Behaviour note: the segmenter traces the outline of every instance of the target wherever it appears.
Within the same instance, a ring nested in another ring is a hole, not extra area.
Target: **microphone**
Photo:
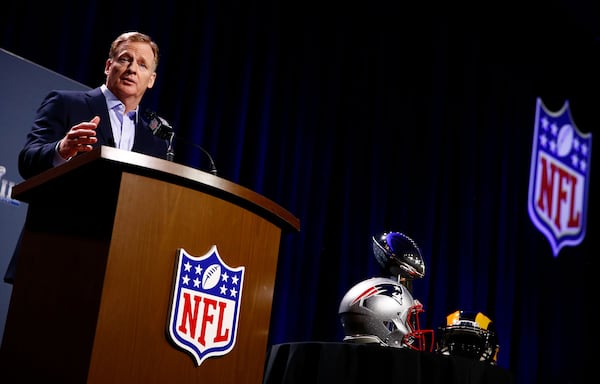
[[[164,119],[156,114],[156,112],[150,110],[146,110],[145,115],[149,122],[149,126],[152,131],[153,135],[169,141],[169,146],[167,156],[168,161],[173,161],[174,155],[172,148],[172,143],[173,137],[200,150],[205,154],[209,161],[209,172],[217,177],[217,171],[214,160],[208,151],[198,145],[182,139],[175,135],[172,126]]]
[[[153,135],[158,137],[162,139],[171,139],[174,134],[174,130],[166,120],[156,114],[156,112],[150,110],[146,110],[144,117],[148,120],[150,129],[152,130]]]

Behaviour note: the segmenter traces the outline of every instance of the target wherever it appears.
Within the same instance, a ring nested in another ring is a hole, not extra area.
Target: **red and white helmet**
[[[432,330],[420,328],[420,315],[424,310],[422,304],[417,300],[413,298],[407,287],[390,278],[376,277],[359,282],[346,293],[341,301],[338,312],[345,335],[344,341],[359,343],[377,343],[381,345],[399,348],[408,348],[420,351],[432,351],[434,344],[434,334]]]

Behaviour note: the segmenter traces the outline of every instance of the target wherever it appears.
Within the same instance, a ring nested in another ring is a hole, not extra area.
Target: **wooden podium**
[[[32,382],[59,383],[262,383],[279,247],[282,232],[299,231],[299,220],[275,203],[246,188],[205,172],[156,158],[108,147],[101,147],[13,187],[13,198],[29,203],[28,211],[0,356],[0,381],[8,383]],[[217,246],[222,260],[231,267],[245,266],[236,340],[232,350],[221,356],[209,357],[197,366],[191,356],[171,343],[166,332],[168,321],[177,251],[182,248],[192,255],[204,255],[213,245]]]

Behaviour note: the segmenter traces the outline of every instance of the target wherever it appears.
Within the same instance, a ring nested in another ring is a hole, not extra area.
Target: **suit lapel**
[[[115,147],[115,142],[113,134],[109,115],[104,96],[100,88],[98,87],[87,92],[87,102],[93,114],[100,117],[100,122],[96,130],[98,141],[98,145],[105,145]]]

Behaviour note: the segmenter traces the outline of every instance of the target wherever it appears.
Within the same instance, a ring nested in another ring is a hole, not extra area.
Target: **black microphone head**
[[[153,111],[149,109],[146,109],[144,113],[143,112],[143,116],[146,120],[150,120],[156,117],[156,112]]]
[[[172,127],[162,118],[156,114],[156,112],[147,109],[144,114],[145,119],[147,119],[149,128],[152,130],[153,135],[159,137],[163,139],[170,139],[174,132]]]

